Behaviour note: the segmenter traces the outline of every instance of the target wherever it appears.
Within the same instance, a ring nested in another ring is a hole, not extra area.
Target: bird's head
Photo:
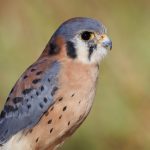
[[[106,29],[103,24],[94,19],[89,18],[85,18],[79,17],[81,18],[74,18],[67,21],[62,24],[56,31],[53,35],[49,43],[49,54],[51,55],[56,54],[60,52],[61,48],[65,46],[66,57],[68,57],[73,60],[82,62],[83,63],[99,63],[102,58],[107,54],[108,50],[112,48],[112,43],[111,41],[106,34]],[[64,42],[61,46],[61,42],[57,42],[58,38],[62,38]]]

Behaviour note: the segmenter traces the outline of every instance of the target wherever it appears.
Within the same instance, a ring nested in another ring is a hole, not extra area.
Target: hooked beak
[[[101,45],[107,49],[110,49],[111,51],[112,47],[112,42],[109,37],[105,34],[100,35],[100,38],[98,40],[99,43],[101,43]]]

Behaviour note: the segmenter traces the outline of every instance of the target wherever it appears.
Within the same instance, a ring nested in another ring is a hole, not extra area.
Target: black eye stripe
[[[83,31],[85,32],[81,33],[81,38],[86,41],[90,39],[92,34],[92,32],[87,31]]]
[[[89,47],[89,56],[88,54],[89,61],[91,58],[91,56],[93,52],[97,47],[97,45],[95,44],[90,46]]]
[[[69,41],[66,43],[67,49],[67,55],[71,58],[75,59],[77,56],[75,46],[73,42]]]

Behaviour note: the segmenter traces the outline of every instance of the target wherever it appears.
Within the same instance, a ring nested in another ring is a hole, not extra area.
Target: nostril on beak
[[[98,40],[100,44],[101,42],[101,46],[105,47],[106,48],[111,50],[112,48],[112,42],[109,37],[105,34],[101,34],[99,40]]]
[[[106,39],[108,40],[104,40],[102,43],[102,46],[106,48],[109,48],[111,51],[112,47],[112,41],[110,39]]]

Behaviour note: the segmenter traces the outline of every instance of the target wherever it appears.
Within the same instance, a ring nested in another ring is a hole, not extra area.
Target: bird
[[[14,86],[11,91],[0,114],[0,150],[57,150],[64,142],[67,139],[77,130],[87,117],[91,109],[94,100],[101,61],[112,48],[112,42],[107,33],[106,27],[99,21],[95,19],[86,17],[76,17],[68,20],[61,24],[51,37],[38,59],[23,73]]]

